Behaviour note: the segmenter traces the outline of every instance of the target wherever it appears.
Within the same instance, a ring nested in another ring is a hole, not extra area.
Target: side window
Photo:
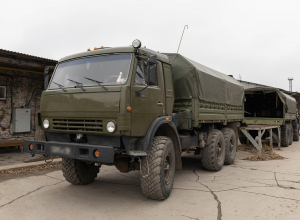
[[[144,64],[145,61],[139,59],[137,63],[137,65],[135,77],[135,84],[141,84],[145,85],[147,81],[146,72],[147,66],[145,65]]]
[[[137,65],[135,77],[135,84],[140,84],[144,85],[148,83],[148,77],[147,68],[147,64],[145,60],[143,60],[139,59],[137,63]],[[156,81],[156,85],[157,87],[157,83]],[[156,67],[157,69],[157,64]]]

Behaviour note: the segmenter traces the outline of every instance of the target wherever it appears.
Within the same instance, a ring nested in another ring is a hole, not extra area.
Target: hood
[[[62,112],[66,113],[68,112],[73,114],[80,113],[86,113],[84,114],[93,113],[115,113],[119,112],[120,95],[120,91],[110,91],[106,92],[90,92],[70,93],[48,94],[43,94],[41,101],[41,113],[49,113]]]

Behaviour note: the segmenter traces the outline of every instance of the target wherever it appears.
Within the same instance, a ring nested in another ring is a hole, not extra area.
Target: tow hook
[[[145,175],[143,175],[141,165],[142,167],[142,162],[139,156],[138,159],[140,166],[140,172],[142,177],[145,178],[149,176],[149,165],[147,157],[146,156],[147,167],[148,173]]]
[[[33,153],[31,153],[30,156],[33,157],[36,155]]]

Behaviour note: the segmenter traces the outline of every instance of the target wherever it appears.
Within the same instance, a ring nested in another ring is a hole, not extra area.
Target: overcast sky
[[[131,45],[132,41],[137,38],[141,40],[143,46],[161,52],[176,52],[180,40],[184,25],[190,26],[185,31],[179,53],[202,64],[238,79],[240,75],[243,80],[282,88],[288,90],[288,77],[293,77],[293,91],[300,91],[300,24],[300,0],[294,0],[189,0],[182,1],[154,0],[143,1],[119,0],[73,1],[69,0],[51,1],[40,0],[12,1],[0,0],[0,34],[0,48],[23,53],[57,60],[67,55],[84,51],[88,48],[104,46],[110,47]]]

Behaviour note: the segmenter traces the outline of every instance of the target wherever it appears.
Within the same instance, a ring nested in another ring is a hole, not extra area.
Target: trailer
[[[299,141],[299,122],[296,105],[296,100],[292,97],[284,93],[277,88],[269,87],[254,87],[256,88],[245,89],[245,102],[244,106],[245,110],[244,126],[240,133],[240,141],[243,145],[247,143],[247,137],[252,143],[256,136],[258,137],[258,141],[261,146],[262,139],[266,139],[268,137],[271,143],[273,140],[273,138],[278,142],[279,146],[286,147],[292,144],[293,141]],[[280,130],[274,131],[273,135],[269,132],[267,132],[262,135],[257,134],[253,129],[247,129],[246,125],[247,127],[259,126],[266,126],[270,127],[272,126],[276,126],[280,127]],[[245,132],[248,132],[248,136]],[[273,136],[268,135],[269,134]]]

